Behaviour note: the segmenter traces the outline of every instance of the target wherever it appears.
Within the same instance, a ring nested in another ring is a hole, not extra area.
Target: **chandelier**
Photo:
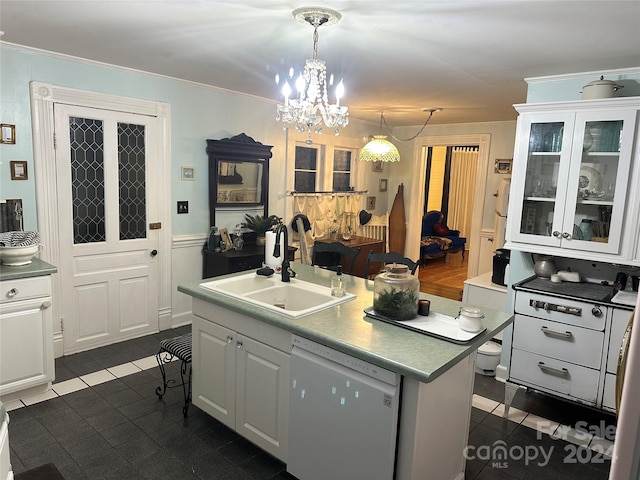
[[[334,134],[339,136],[339,127],[345,127],[348,123],[348,107],[339,104],[344,94],[344,85],[342,79],[335,88],[336,104],[329,103],[327,91],[327,78],[325,62],[317,59],[318,35],[318,28],[322,25],[330,25],[338,22],[342,16],[339,12],[329,9],[317,7],[302,7],[293,11],[293,15],[298,21],[309,24],[314,28],[313,39],[313,59],[307,59],[303,70],[296,79],[294,84],[297,91],[296,97],[289,98],[292,92],[289,82],[286,78],[282,90],[284,97],[284,105],[277,105],[276,120],[281,121],[286,125],[293,125],[297,131],[311,133],[312,129],[317,134],[322,133],[323,123],[326,127],[335,129]],[[294,71],[290,68],[289,77],[293,81]],[[329,86],[333,86],[333,74],[329,81]],[[280,79],[276,74],[276,84]]]
[[[400,162],[400,157],[399,152],[395,145],[388,140],[386,135],[373,135],[371,140],[359,151],[359,161],[384,162]],[[434,112],[442,110],[441,108],[422,109],[430,113],[428,118],[418,132],[410,138],[406,139],[397,138],[391,131],[384,118],[383,112],[381,110],[380,125],[381,132],[383,123],[393,138],[398,141],[409,141],[415,139],[425,128],[432,116]]]

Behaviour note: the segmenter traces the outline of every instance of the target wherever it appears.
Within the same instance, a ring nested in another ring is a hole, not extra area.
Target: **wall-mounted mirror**
[[[262,144],[243,133],[236,136],[220,140],[207,140],[207,152],[209,159],[209,179],[210,219],[211,225],[215,225],[215,218],[216,210],[227,207],[250,206],[256,206],[263,207],[263,215],[268,215],[268,198],[269,162],[272,146]]]
[[[225,161],[220,159],[216,161],[217,165],[217,188],[216,203],[221,206],[226,205],[248,204],[249,205],[261,204],[264,202],[263,195],[263,185],[264,161]]]

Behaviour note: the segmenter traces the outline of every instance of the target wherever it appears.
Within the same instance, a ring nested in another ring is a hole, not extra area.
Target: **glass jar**
[[[355,213],[351,212],[344,212],[342,219],[341,232],[343,240],[350,240],[355,234],[357,226],[356,221],[357,218]]]
[[[394,320],[407,320],[415,318],[418,312],[418,306],[420,286],[419,279],[409,273],[409,269],[407,265],[393,263],[385,265],[386,271],[376,276],[374,282],[374,289],[373,308],[376,314]]]

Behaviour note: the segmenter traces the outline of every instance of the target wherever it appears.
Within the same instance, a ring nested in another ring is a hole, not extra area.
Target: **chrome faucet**
[[[290,282],[290,278],[295,277],[295,272],[290,268],[290,264],[288,254],[288,230],[286,226],[281,223],[276,230],[276,241],[274,247],[273,256],[279,259],[281,255],[280,240],[280,233],[283,232],[284,234],[284,251],[282,255],[283,260],[281,267],[281,276],[282,282]]]

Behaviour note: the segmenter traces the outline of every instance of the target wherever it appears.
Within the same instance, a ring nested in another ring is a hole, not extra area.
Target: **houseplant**
[[[247,228],[257,233],[256,245],[264,245],[266,232],[270,230],[274,227],[282,223],[282,219],[276,215],[264,216],[259,215],[253,216],[245,213],[245,222],[242,223],[242,227]]]

